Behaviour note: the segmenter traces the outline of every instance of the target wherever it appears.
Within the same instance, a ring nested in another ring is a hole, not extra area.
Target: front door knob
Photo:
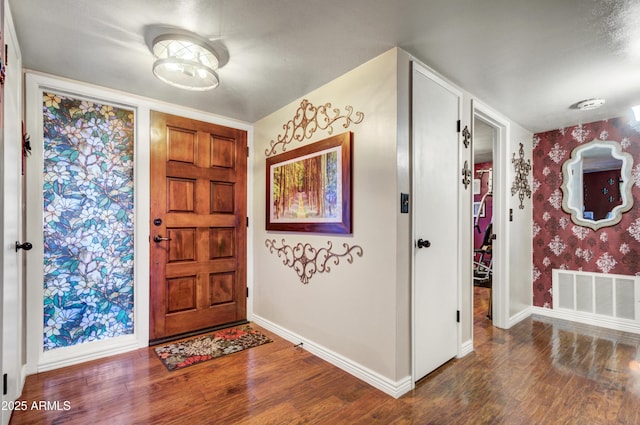
[[[419,239],[417,242],[417,247],[420,248],[427,248],[431,246],[431,243],[427,240]]]

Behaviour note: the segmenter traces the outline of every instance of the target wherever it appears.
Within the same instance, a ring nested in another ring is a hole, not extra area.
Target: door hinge
[[[457,120],[457,132],[460,133],[461,131],[461,120]]]
[[[249,298],[249,289],[247,286],[246,291],[246,297]]]
[[[8,391],[8,374],[6,373],[4,374],[3,375],[3,395],[7,395]]]
[[[459,323],[460,323],[461,320],[460,315],[460,310],[457,310],[456,315],[456,322]]]
[[[250,149],[247,145],[247,157],[251,156],[250,155]]]
[[[246,217],[246,227],[249,227],[249,219],[250,218]]]

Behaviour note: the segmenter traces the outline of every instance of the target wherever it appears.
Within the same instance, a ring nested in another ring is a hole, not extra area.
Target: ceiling
[[[538,132],[627,114],[629,107],[640,101],[640,0],[379,0],[112,0],[108,1],[48,0],[9,0],[25,68],[83,81],[202,110],[252,123],[396,45],[530,131]],[[208,39],[229,61],[219,70],[221,86],[210,92],[189,92],[167,86],[152,75],[152,56],[147,43],[166,26],[194,32]],[[594,111],[579,111],[569,106],[592,97],[605,97],[606,105]]]

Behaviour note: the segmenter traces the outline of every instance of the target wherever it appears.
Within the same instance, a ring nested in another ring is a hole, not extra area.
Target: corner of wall
[[[509,285],[509,298],[508,327],[528,316],[532,302],[532,231],[532,197],[527,195],[526,188],[532,189],[533,178],[531,166],[527,172],[517,177],[514,161],[522,160],[526,164],[533,165],[532,133],[513,122],[510,129],[511,137],[509,144],[509,156],[508,189],[510,196],[508,205],[510,214],[513,218],[509,224],[510,228],[509,247],[510,253],[509,275],[508,279]],[[525,186],[522,191],[513,189],[517,179],[523,179],[522,182]]]
[[[397,79],[397,136],[396,153],[397,159],[396,228],[396,322],[396,377],[411,375],[411,238],[411,219],[409,213],[401,213],[400,208],[400,197],[402,193],[408,194],[411,201],[410,149],[411,129],[410,125],[411,83],[411,56],[401,49],[396,49]]]

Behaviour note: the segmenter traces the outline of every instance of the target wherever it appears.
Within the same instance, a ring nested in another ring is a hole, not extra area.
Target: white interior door
[[[18,398],[22,390],[22,313],[22,250],[16,251],[16,242],[21,241],[22,218],[22,193],[21,189],[22,139],[21,113],[22,109],[21,94],[21,64],[12,30],[8,30],[9,26],[5,26],[5,38],[8,45],[7,69],[4,90],[4,127],[1,159],[2,169],[2,293],[2,372],[7,375],[7,394],[2,396],[2,402],[11,402]],[[2,425],[9,422],[10,412],[2,408]]]
[[[458,351],[458,325],[457,321],[459,282],[459,189],[462,184],[458,159],[459,139],[457,124],[460,114],[461,94],[445,82],[414,63],[412,99],[413,139],[413,202],[412,217],[414,244],[413,283],[413,379],[417,381],[455,356]]]

